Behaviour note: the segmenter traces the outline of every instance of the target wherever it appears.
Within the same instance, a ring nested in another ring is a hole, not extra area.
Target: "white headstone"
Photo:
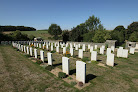
[[[59,52],[59,46],[56,47],[56,52]]]
[[[123,52],[123,48],[119,48],[118,50],[117,48],[117,57],[122,57]]]
[[[41,42],[39,45],[39,48],[41,48]]]
[[[46,47],[47,51],[49,47],[47,43]]]
[[[40,57],[43,62],[44,62],[44,51],[42,50],[40,50]]]
[[[43,44],[43,49],[45,49],[45,44]]]
[[[66,47],[63,47],[63,54],[66,54]]]
[[[90,49],[90,54],[93,50],[93,46],[91,46]]]
[[[73,49],[73,48],[70,48],[70,53],[72,57],[74,52]]]
[[[23,52],[23,45],[21,45],[21,49]]]
[[[136,44],[135,49],[138,49],[138,44]]]
[[[91,46],[89,45],[91,44],[88,44],[88,48],[89,50]]]
[[[29,54],[29,47],[27,45],[26,50],[27,48],[27,54]]]
[[[78,45],[76,45],[75,48],[75,50],[78,50]]]
[[[32,47],[30,47],[30,56],[33,56]]]
[[[95,45],[95,49],[97,49],[97,45]]]
[[[111,49],[114,53],[115,47],[114,46],[111,46]]]
[[[83,57],[83,49],[79,49],[78,56],[78,57],[82,59]]]
[[[130,53],[133,54],[134,54],[135,50],[136,49],[131,47],[130,49]]]
[[[34,55],[36,59],[37,57],[37,49],[34,49]]]
[[[36,47],[36,43],[34,43],[34,47]]]
[[[26,46],[24,46],[24,53],[26,53]]]
[[[84,83],[85,85],[86,73],[86,63],[81,61],[76,61],[76,80],[77,80]]]
[[[39,46],[38,42],[37,44],[37,48]]]
[[[110,53],[112,54],[108,54],[107,57],[106,64],[113,67],[114,65],[114,54]]]
[[[92,51],[91,56],[91,61],[97,61],[97,51]]]
[[[100,54],[104,54],[104,48],[102,47],[100,47]]]
[[[107,48],[107,50],[106,55],[111,54],[111,48]]]
[[[52,53],[48,52],[47,54],[48,60],[48,65],[53,65],[52,58]]]
[[[68,76],[69,74],[69,58],[65,57],[62,57],[62,68],[63,72],[67,74]]]
[[[82,46],[83,51],[85,51],[85,44],[83,44],[83,48]]]
[[[122,57],[127,58],[128,58],[128,50],[127,49],[123,49],[123,52]]]
[[[79,49],[81,47],[79,43],[78,45]]]
[[[51,46],[51,51],[53,51],[53,43]]]

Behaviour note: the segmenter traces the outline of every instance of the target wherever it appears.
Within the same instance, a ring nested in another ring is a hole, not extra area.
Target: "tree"
[[[130,35],[129,40],[129,41],[136,42],[138,42],[138,32],[134,32]]]
[[[74,41],[80,42],[82,39],[80,34],[80,30],[79,32],[77,28],[73,28],[69,35],[69,40]]]
[[[101,25],[101,23],[100,19],[96,17],[93,15],[91,16],[90,16],[88,20],[85,21],[86,28],[90,31],[95,31],[102,28],[102,30],[103,28],[104,30],[103,25]]]
[[[94,37],[95,33],[96,32],[91,31],[89,32],[84,34],[83,37],[83,42],[91,42],[93,37]]]
[[[69,31],[68,30],[64,30],[62,34],[63,41],[69,41]]]
[[[34,40],[35,36],[34,35],[30,35],[28,36],[30,40]]]
[[[127,40],[133,32],[138,32],[138,22],[134,22],[132,23],[128,26],[127,33],[126,34],[128,35],[127,38],[128,36]]]
[[[102,31],[96,31],[96,32],[92,40],[93,40],[93,42],[97,43],[101,43],[105,42],[104,36],[105,36],[104,32]]]
[[[111,34],[110,32],[104,31],[98,31],[100,30],[96,31],[96,32],[93,38],[92,37],[93,42],[100,43],[102,43],[106,41],[107,40],[111,40],[112,39]]]
[[[61,27],[56,24],[51,24],[48,30],[48,33],[52,35],[54,35],[54,39],[58,40],[56,39],[58,39],[58,34],[59,36],[62,32],[61,28],[59,28]]]

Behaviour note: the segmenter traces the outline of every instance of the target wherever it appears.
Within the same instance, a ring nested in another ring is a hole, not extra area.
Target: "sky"
[[[0,25],[5,25],[24,26],[28,26],[33,27],[39,30],[40,29],[48,29],[51,24],[54,23],[58,24],[61,28],[63,30],[67,29],[69,30],[74,27],[75,27],[81,23],[84,23],[89,17],[93,15],[99,18],[104,27],[108,30],[113,30],[116,26],[121,25],[123,25],[125,28],[133,22],[136,21],[138,21],[138,0],[0,0]]]

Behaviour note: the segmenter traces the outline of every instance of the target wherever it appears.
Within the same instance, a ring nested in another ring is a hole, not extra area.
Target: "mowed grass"
[[[19,31],[22,33],[29,35],[34,35],[36,37],[40,37],[45,40],[49,39],[47,38],[49,37],[53,37],[47,32],[49,31]],[[15,31],[7,31],[6,33],[6,31],[2,33],[7,34],[9,34]]]
[[[49,31],[20,31],[23,33],[30,35],[34,35],[36,37],[43,37],[41,38],[45,40],[48,39],[48,37],[53,37],[47,32]]]
[[[0,87],[2,84],[2,88],[4,87],[4,83],[13,83],[15,84],[15,90],[22,91],[35,91],[43,91],[47,90],[52,92],[59,91],[59,92],[66,91],[78,91],[78,90],[55,76],[38,65],[32,62],[19,52],[18,52],[14,49],[13,48],[8,46],[4,47],[5,46],[0,46],[0,55],[2,54],[3,61],[5,63],[3,66],[3,63],[1,65],[2,69],[4,69],[4,65],[6,66],[7,71],[10,76],[9,78],[5,77],[7,73],[5,71],[5,76],[4,76],[6,82],[4,82],[3,85],[0,81]],[[98,62],[87,63],[86,66],[86,82],[90,82],[91,84],[83,89],[79,91],[86,92],[138,92],[138,53],[135,53],[135,55],[129,55],[128,59],[123,58],[119,58],[115,57],[115,61],[116,65],[113,67],[108,67],[110,66],[105,67],[99,66],[98,63],[102,63],[105,64],[106,60],[106,56],[104,55],[98,55]],[[53,54],[53,66],[57,67],[61,69],[62,69],[62,54],[54,53]],[[70,74],[74,74],[74,76],[76,72],[75,67],[76,61],[81,59],[74,58],[70,58]],[[47,52],[50,52],[46,50],[44,50],[45,58],[46,63],[47,61]],[[89,52],[84,52],[84,56],[90,58],[90,56]],[[40,55],[40,49],[38,49],[38,55]],[[79,51],[75,51],[75,55],[77,55]],[[23,88],[20,84],[24,84]],[[62,50],[60,47],[60,52],[62,52]],[[8,91],[8,89],[5,90]]]
[[[54,75],[47,71],[46,70],[35,63],[34,63],[19,52],[18,52],[10,46],[0,46],[0,92],[35,92],[64,92],[68,91],[69,92],[73,92],[78,91],[77,89],[66,83],[58,78]]]
[[[98,55],[98,61],[89,63],[86,62],[86,82],[90,82],[91,84],[91,85],[81,90],[81,91],[90,92],[124,92],[138,92],[138,53],[134,53],[136,54],[134,55],[129,54],[129,56],[126,60],[126,58],[117,58],[115,55],[115,66],[113,67],[106,66],[106,67],[99,66],[98,63],[101,63],[106,64],[106,55]],[[53,53],[53,66],[57,67],[61,69],[62,69],[62,59],[63,55],[58,53]],[[76,72],[76,65],[75,65],[77,60],[81,60],[82,59],[74,58],[70,58],[70,75],[74,74],[75,76]],[[84,57],[88,57],[90,60],[90,53],[88,52],[84,52]],[[44,50],[45,58],[46,63],[47,61],[47,50]],[[78,51],[76,51],[74,52],[76,56],[78,55]],[[40,50],[38,47],[38,55],[40,55]],[[62,49],[60,47],[60,53],[62,53]],[[56,50],[55,47],[54,50]],[[69,49],[66,50],[69,51]]]

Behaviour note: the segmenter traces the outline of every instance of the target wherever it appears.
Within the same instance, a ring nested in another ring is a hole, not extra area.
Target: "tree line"
[[[62,39],[63,41],[67,41],[84,42],[90,42],[103,43],[107,40],[117,40],[117,45],[120,45],[124,43],[125,41],[126,40],[136,42],[138,42],[138,22],[134,22],[130,24],[125,30],[124,26],[120,25],[116,27],[111,31],[106,30],[102,24],[101,23],[100,19],[96,17],[93,15],[89,17],[85,22],[80,24],[75,27],[72,28],[71,31],[67,30],[64,30],[62,31],[59,25],[55,24],[51,24],[48,30],[48,31],[52,36],[53,34],[53,38],[51,39]],[[62,38],[60,37],[61,35],[62,37]]]
[[[36,29],[32,27],[20,26],[0,26],[0,31],[3,31],[1,32],[6,31],[14,31],[18,30],[23,31],[36,31]]]

